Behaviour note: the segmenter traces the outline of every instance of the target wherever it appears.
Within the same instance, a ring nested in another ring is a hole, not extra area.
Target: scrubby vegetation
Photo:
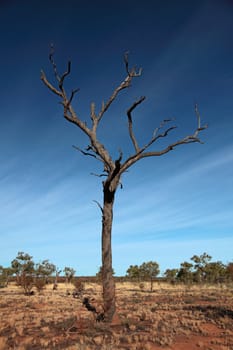
[[[199,256],[197,254],[190,258],[190,263],[189,261],[185,261],[181,263],[179,268],[175,268],[167,269],[164,273],[162,277],[159,277],[159,280],[162,280],[172,284],[177,284],[181,283],[186,284],[210,284],[229,283],[233,281],[233,263],[224,264],[220,261],[213,261],[211,256],[204,252],[204,253]],[[159,264],[156,262],[149,261],[151,262],[144,263],[139,266],[137,265],[130,265],[126,273],[127,278],[132,281],[137,281],[139,282],[151,280],[151,291],[153,288],[153,281],[158,280],[159,270]]]
[[[220,261],[212,261],[212,257],[206,253],[199,256],[195,255],[189,259],[193,262],[188,262],[186,261],[180,264],[180,268],[176,269],[166,270],[164,275],[168,281],[173,283],[180,282],[187,284],[195,283],[199,284],[210,283],[227,283],[233,281],[233,272],[232,274],[233,267],[233,263],[224,264]]]
[[[180,262],[180,268],[175,268],[167,269],[163,275],[159,275],[160,271],[159,263],[155,261],[144,262],[140,265],[130,265],[126,272],[126,276],[114,277],[118,281],[126,281],[137,282],[142,290],[144,290],[144,282],[150,281],[150,290],[153,291],[153,285],[154,281],[164,281],[173,284],[183,284],[188,285],[195,284],[199,285],[204,284],[225,284],[233,282],[233,262],[225,264],[220,261],[212,261],[212,257],[205,252],[199,256],[197,255],[192,256],[189,261]],[[0,287],[3,288],[8,286],[10,280],[15,280],[17,285],[21,286],[26,295],[31,295],[34,286],[37,291],[41,292],[47,284],[52,283],[55,291],[58,285],[59,280],[68,284],[73,283],[76,287],[78,295],[83,288],[84,279],[81,283],[81,278],[74,277],[76,272],[72,267],[65,267],[63,271],[47,259],[37,263],[34,262],[33,258],[30,254],[18,251],[18,255],[12,261],[10,267],[4,267],[0,265]],[[100,283],[102,278],[102,270],[101,266],[95,276],[85,279]],[[114,276],[115,272],[113,269],[112,273]]]
[[[22,252],[18,252],[16,258],[12,260],[10,267],[3,268],[5,267],[0,266],[0,283],[1,287],[7,287],[10,280],[16,281],[17,285],[21,287],[24,291],[25,295],[31,295],[34,286],[40,293],[46,285],[53,282],[55,289],[57,284],[59,275],[62,272],[56,266],[47,259],[37,263],[35,263],[32,256],[27,253]],[[63,271],[66,281],[70,284],[75,274],[75,270],[69,267],[65,267]]]

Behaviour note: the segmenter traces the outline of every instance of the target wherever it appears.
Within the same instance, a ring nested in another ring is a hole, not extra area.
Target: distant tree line
[[[213,284],[220,283],[228,283],[233,282],[233,262],[229,262],[228,264],[224,264],[220,261],[212,261],[212,257],[205,252],[199,256],[197,255],[192,256],[189,261],[185,261],[181,263],[179,268],[167,269],[164,273],[162,277],[158,277],[160,273],[160,269],[159,264],[155,261],[144,262],[140,265],[130,265],[124,277],[115,277],[122,281],[129,281],[141,283],[141,287],[143,288],[142,282],[149,281],[151,289],[153,291],[153,284],[157,279],[173,284],[183,283],[188,285],[193,284],[204,284],[209,283]],[[17,284],[22,287],[26,295],[30,295],[34,286],[40,291],[49,283],[53,283],[53,288],[56,289],[59,281],[70,283],[77,283],[75,275],[76,271],[71,267],[65,267],[62,271],[47,259],[35,264],[32,256],[27,253],[19,252],[16,258],[12,260],[10,267],[4,267],[0,265],[0,287],[6,287],[13,277]],[[91,277],[87,277],[83,279],[92,282],[101,282],[102,268],[101,266],[95,276]],[[112,273],[114,276],[115,272],[113,269]],[[62,276],[59,275],[63,272]]]
[[[199,284],[210,283],[227,283],[233,281],[233,261],[225,265],[220,261],[212,261],[212,257],[206,253],[199,255],[201,256],[195,255],[189,259],[192,261],[185,261],[180,264],[180,268],[167,269],[163,275],[163,280],[173,284],[178,283],[191,284],[195,283]],[[158,276],[160,272],[158,263],[150,261],[139,266],[137,265],[130,265],[126,273],[126,277],[131,280],[141,282],[141,281],[150,280],[151,282],[151,289],[153,288],[152,283]]]
[[[178,282],[182,282],[186,284],[196,283],[200,284],[207,283],[225,283],[233,281],[233,262],[229,262],[228,264],[224,264],[220,261],[212,261],[212,257],[206,253],[204,253],[199,256],[195,255],[190,258],[191,261],[185,261],[180,264],[180,269],[167,269],[164,274],[164,276],[168,282],[174,283]]]
[[[32,292],[32,288],[36,287],[39,292],[50,282],[54,283],[54,289],[56,289],[57,284],[59,275],[62,271],[47,259],[42,261],[38,263],[35,263],[32,256],[27,253],[19,252],[15,259],[12,259],[11,266],[6,268],[0,265],[0,287],[7,287],[9,281],[12,276],[15,276],[16,283],[23,288],[26,295],[30,295]],[[76,272],[73,268],[69,267],[65,267],[63,271],[65,278],[66,282],[70,283]]]

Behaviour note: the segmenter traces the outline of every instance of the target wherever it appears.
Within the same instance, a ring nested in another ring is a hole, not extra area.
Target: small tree
[[[79,298],[80,297],[81,297],[85,289],[85,283],[84,279],[80,278],[74,278],[72,282],[72,283],[75,287],[75,291],[73,293],[73,297]]]
[[[35,285],[38,290],[41,291],[45,286],[48,282],[48,278],[56,271],[56,266],[53,264],[48,261],[50,260],[44,260],[40,263],[37,263],[35,267]]]
[[[4,267],[0,265],[0,287],[7,287],[9,282],[9,277],[13,275],[14,273],[13,269],[10,267],[4,268]]]
[[[231,263],[228,263],[226,267],[226,271],[227,279],[231,282],[233,282],[233,262],[229,262]]]
[[[193,273],[192,268],[193,270],[193,264],[190,263],[185,261],[179,265],[181,266],[177,274],[177,279],[181,282],[185,283],[186,284],[191,284],[193,281]]]
[[[66,279],[66,283],[70,283],[75,274],[76,271],[72,268],[70,267],[65,267],[63,271],[65,275]]]
[[[35,271],[34,266],[34,262],[29,254],[22,252],[18,252],[18,254],[16,258],[11,262],[11,266],[13,270],[14,274],[16,274],[17,282],[23,288],[26,295],[29,295],[33,286],[33,282]]]
[[[139,282],[141,278],[141,273],[140,269],[138,265],[129,265],[131,266],[127,269],[126,273],[126,277],[127,277],[131,280],[135,281],[135,280]]]
[[[63,270],[60,270],[57,266],[55,269],[55,276],[53,286],[53,290],[56,290],[58,286],[58,280],[59,276],[62,271]]]
[[[133,281],[142,282],[140,281],[150,280],[151,284],[151,292],[153,289],[153,282],[160,272],[159,268],[159,264],[157,262],[149,261],[150,262],[145,262],[140,265],[141,266],[136,265],[132,265],[127,269],[126,276],[127,277]]]
[[[209,283],[218,283],[225,282],[227,275],[226,270],[226,266],[220,261],[216,261],[218,262],[211,262],[206,265],[205,270],[205,281]]]
[[[48,283],[48,279],[56,270],[56,266],[52,263],[50,263],[48,259],[46,259],[41,262],[36,264],[36,268],[35,268],[37,276],[44,277],[46,281],[46,283]]]
[[[164,274],[164,276],[166,279],[166,281],[172,284],[174,284],[176,282],[177,274],[179,270],[177,269],[167,269]]]
[[[159,268],[159,264],[157,262],[149,261],[150,262],[145,262],[139,267],[140,271],[140,276],[145,280],[149,279],[151,283],[151,291],[153,291],[153,285],[154,279],[158,276],[160,272]]]
[[[124,58],[126,73],[126,77],[114,90],[106,102],[103,102],[99,112],[96,108],[95,103],[91,103],[90,114],[91,126],[75,112],[72,103],[74,97],[78,89],[71,90],[71,93],[67,93],[64,84],[71,71],[71,62],[68,62],[67,69],[62,75],[59,74],[54,59],[54,52],[52,47],[49,57],[55,77],[56,83],[52,84],[47,78],[43,70],[41,73],[41,78],[46,87],[60,98],[63,109],[64,118],[71,123],[78,127],[88,138],[88,146],[83,150],[78,147],[74,147],[84,155],[93,158],[102,163],[103,167],[103,174],[98,175],[106,179],[102,182],[103,190],[103,205],[97,203],[101,210],[102,216],[102,264],[103,270],[102,277],[105,318],[106,322],[111,322],[116,310],[115,289],[115,284],[112,272],[112,235],[113,209],[116,191],[121,185],[121,177],[130,167],[140,160],[145,158],[162,156],[170,152],[179,146],[197,142],[201,142],[198,134],[208,126],[201,126],[201,119],[196,105],[195,109],[197,120],[197,127],[192,134],[177,140],[158,150],[151,149],[152,146],[159,140],[167,137],[176,127],[175,125],[167,126],[173,119],[164,119],[157,128],[153,131],[152,136],[144,145],[140,145],[134,131],[132,114],[137,107],[146,99],[144,95],[133,102],[126,112],[128,123],[128,128],[129,138],[132,144],[133,150],[132,154],[128,157],[124,158],[122,150],[119,151],[119,157],[115,159],[101,141],[97,135],[97,131],[106,113],[118,96],[121,91],[128,89],[131,85],[134,79],[141,76],[142,69],[137,70],[135,67],[130,68],[127,53]]]
[[[206,270],[210,261],[213,258],[205,252],[199,256],[195,255],[190,259],[194,262],[194,281],[200,283],[205,282],[206,278]]]

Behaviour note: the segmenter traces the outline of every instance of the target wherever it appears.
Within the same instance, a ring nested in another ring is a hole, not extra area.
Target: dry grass
[[[78,299],[72,297],[73,285],[59,284],[58,289],[53,292],[52,285],[48,285],[43,291],[32,296],[24,296],[22,290],[13,284],[6,288],[0,290],[0,350],[14,349],[21,350],[65,349],[74,350],[162,350],[233,350],[233,305],[232,290],[227,287],[213,286],[194,287],[174,286],[163,283],[154,283],[153,292],[150,292],[150,283],[145,282],[143,292],[139,287],[138,283],[125,283],[116,284],[118,318],[111,326],[101,323],[96,323],[92,313],[85,309],[82,304],[82,298]],[[93,283],[85,283],[84,296],[90,297],[96,308],[101,308],[101,286]]]

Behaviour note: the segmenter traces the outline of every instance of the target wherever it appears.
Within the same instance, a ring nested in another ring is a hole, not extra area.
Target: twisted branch
[[[72,146],[84,155],[90,156],[100,161],[104,164],[104,170],[108,175],[108,181],[114,181],[119,183],[121,174],[126,171],[129,167],[142,158],[154,156],[160,156],[169,152],[179,145],[197,142],[201,143],[199,137],[199,133],[207,128],[207,125],[202,126],[200,114],[197,105],[195,105],[195,112],[197,120],[197,127],[192,135],[187,136],[170,144],[166,147],[158,151],[147,151],[158,139],[167,137],[170,132],[176,128],[176,126],[171,126],[160,132],[172,119],[166,119],[161,122],[159,127],[154,130],[152,137],[147,144],[142,147],[140,147],[133,130],[133,126],[132,113],[138,105],[139,105],[145,100],[145,96],[141,97],[133,103],[127,111],[129,136],[133,145],[135,152],[136,153],[132,155],[121,165],[122,155],[121,150],[119,158],[114,162],[109,153],[101,143],[97,139],[97,128],[103,116],[117,97],[120,91],[126,88],[130,87],[133,78],[141,76],[142,71],[141,67],[139,70],[135,67],[129,68],[128,53],[125,53],[124,58],[125,67],[127,75],[125,79],[117,86],[105,104],[103,101],[101,109],[98,114],[96,114],[94,102],[91,105],[91,114],[92,126],[91,130],[76,114],[71,105],[73,98],[79,89],[72,90],[69,99],[67,96],[64,86],[64,81],[71,71],[71,61],[68,62],[66,71],[60,76],[58,73],[56,64],[54,60],[54,49],[52,45],[50,50],[49,59],[51,63],[55,77],[58,83],[58,88],[49,82],[44,72],[41,70],[41,79],[48,89],[61,98],[64,109],[64,116],[69,122],[73,123],[81,129],[89,138],[91,145],[85,151],[76,146]]]
[[[140,150],[140,149],[137,142],[136,138],[133,131],[133,127],[132,118],[131,114],[134,109],[145,100],[145,96],[142,96],[141,98],[134,102],[130,108],[128,109],[127,114],[128,118],[128,122],[129,134],[133,144],[136,152],[138,153]]]
[[[73,148],[77,150],[81,153],[86,156],[90,156],[93,157],[98,160],[102,162],[104,161],[96,155],[98,154],[95,154],[85,151],[78,147],[74,145],[72,145]]]
[[[93,202],[95,202],[100,209],[102,214],[103,214],[103,209],[101,205],[97,200],[93,200]]]
[[[148,148],[160,138],[164,138],[173,130],[178,127],[172,126],[168,128],[162,133],[158,134],[158,131],[165,125],[173,119],[166,119],[162,122],[158,128],[156,128],[151,139],[145,146],[140,149],[137,144],[137,142],[133,141],[135,147],[136,153],[128,158],[122,165],[120,170],[120,174],[124,173],[127,169],[139,160],[146,157],[161,156],[171,151],[175,148],[180,145],[193,143],[197,142],[202,143],[198,136],[200,132],[206,129],[208,125],[201,126],[201,119],[200,114],[198,110],[197,105],[195,105],[195,111],[197,118],[197,127],[192,135],[185,136],[185,137],[175,142],[170,144],[166,147],[161,150],[157,151],[149,151],[145,152]]]
[[[133,67],[130,71],[129,68],[128,57],[128,53],[125,53],[124,57],[124,61],[127,74],[126,78],[123,81],[113,92],[112,94],[106,103],[102,102],[102,107],[99,113],[97,118],[98,122],[101,120],[104,114],[109,108],[112,103],[116,98],[120,91],[124,89],[129,87],[131,84],[131,82],[134,77],[138,77],[141,75],[142,71],[141,67],[138,71],[137,71],[136,67]]]

